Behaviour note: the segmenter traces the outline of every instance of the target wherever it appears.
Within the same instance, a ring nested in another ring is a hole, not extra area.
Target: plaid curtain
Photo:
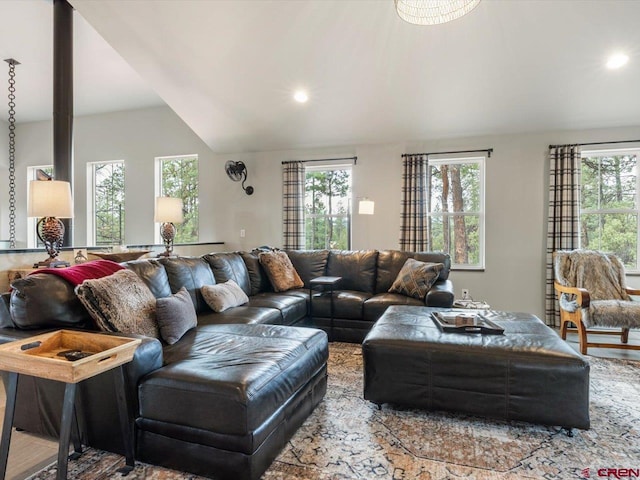
[[[550,149],[550,162],[549,201],[546,261],[546,323],[550,326],[558,326],[559,312],[554,288],[553,253],[558,250],[570,250],[578,248],[580,243],[579,220],[581,178],[580,177],[581,154],[580,147],[575,145],[565,145]]]
[[[304,249],[305,241],[304,208],[304,196],[305,170],[302,162],[290,162],[283,165],[283,249]]]
[[[401,221],[400,238],[400,249],[404,251],[429,251],[429,244],[427,209],[427,203],[429,192],[427,188],[427,173],[428,159],[426,155],[408,155],[403,158],[403,175]]]

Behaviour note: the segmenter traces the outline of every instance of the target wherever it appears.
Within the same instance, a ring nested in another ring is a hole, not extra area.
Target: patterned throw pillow
[[[156,299],[144,282],[133,272],[129,270],[120,270],[113,274],[99,279],[86,280],[76,287],[76,294],[96,323],[101,330],[106,331],[139,334],[156,338],[160,337],[156,320]]]
[[[444,268],[444,264],[440,263],[421,262],[411,258],[408,258],[388,291],[394,293],[399,293],[419,299],[423,300],[430,289],[437,279],[441,270]]]
[[[302,288],[304,284],[291,262],[287,254],[283,251],[274,251],[270,252],[261,252],[258,259],[266,272],[273,287],[275,292],[280,292],[298,288]]]
[[[230,308],[238,306],[248,302],[249,298],[239,285],[232,280],[220,284],[210,285],[205,285],[201,287],[201,292],[205,301],[213,311],[219,313]]]
[[[186,288],[182,287],[179,291],[170,296],[156,299],[156,315],[161,337],[167,343],[171,345],[177,342],[189,330],[197,326],[197,315],[190,295]]]

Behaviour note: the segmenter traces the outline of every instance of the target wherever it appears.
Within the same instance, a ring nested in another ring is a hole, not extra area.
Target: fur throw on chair
[[[583,288],[589,292],[591,301],[588,309],[583,309],[582,314],[583,323],[587,326],[598,326],[640,328],[640,302],[633,302],[625,290],[625,278],[624,267],[619,259],[615,255],[589,250],[575,250],[568,252],[558,252],[555,258],[554,268],[556,281],[564,286]],[[560,299],[560,308],[572,312],[577,310],[578,306],[574,298],[569,295],[563,294]]]

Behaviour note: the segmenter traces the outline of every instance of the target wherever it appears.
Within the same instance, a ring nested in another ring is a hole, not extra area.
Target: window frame
[[[625,274],[640,275],[640,147],[630,147],[630,148],[591,150],[587,150],[581,151],[580,165],[581,179],[580,189],[582,190],[582,179],[583,159],[588,158],[614,156],[635,155],[636,159],[635,204],[635,208],[603,208],[584,210],[582,200],[582,195],[580,196],[579,215],[579,219],[584,214],[598,215],[611,214],[627,214],[636,216],[636,263],[635,268],[625,266]],[[582,222],[580,219],[580,242],[582,242]]]
[[[306,242],[306,226],[307,218],[324,218],[329,219],[342,218],[346,218],[347,222],[347,245],[346,249],[350,250],[352,245],[353,225],[352,219],[353,193],[353,163],[320,163],[311,166],[305,165],[304,171],[305,179],[303,203],[305,206],[303,209],[304,217],[303,221],[305,226],[305,249],[309,248]],[[349,186],[349,194],[347,200],[347,208],[348,210],[346,214],[312,214],[308,215],[306,211],[306,180],[308,172],[314,172],[333,171],[335,170],[348,170],[350,183]]]
[[[199,204],[200,194],[200,168],[199,155],[195,153],[192,154],[157,156],[154,160],[155,164],[154,166],[155,170],[154,174],[155,178],[155,182],[154,193],[156,197],[164,196],[162,170],[163,170],[162,166],[165,161],[173,161],[182,159],[189,160],[195,160],[197,164],[198,174],[197,186],[198,192],[197,196],[198,220],[198,230],[197,237],[192,243],[198,243],[200,236],[199,220],[200,218]],[[154,244],[164,244],[160,234],[160,223],[155,222]],[[176,224],[176,228],[181,227]],[[155,198],[154,199],[154,206],[155,204]]]
[[[86,162],[87,174],[87,224],[86,228],[87,236],[87,246],[106,246],[104,245],[97,245],[96,240],[96,192],[95,165],[122,164],[126,180],[126,163],[124,159],[119,160],[113,160]],[[124,223],[121,239],[121,245],[126,245],[126,223]],[[126,206],[126,188],[123,193],[125,201],[123,202]]]
[[[456,216],[470,216],[478,218],[478,237],[479,263],[475,264],[464,264],[454,263],[454,259],[450,252],[445,252],[451,255],[451,270],[484,271],[485,267],[486,246],[485,241],[485,234],[486,230],[485,225],[486,214],[485,203],[486,181],[486,155],[476,155],[467,157],[441,157],[435,158],[429,157],[427,168],[438,165],[449,165],[478,164],[479,170],[478,174],[479,180],[479,212],[431,212],[428,198],[426,207],[428,221],[435,217],[443,217],[452,218]],[[432,192],[432,183],[427,184],[429,198]],[[429,181],[429,172],[427,172],[427,181]]]

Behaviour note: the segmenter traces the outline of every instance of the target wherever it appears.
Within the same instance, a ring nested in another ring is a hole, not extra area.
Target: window
[[[37,226],[38,218],[28,217],[28,223],[27,248],[40,248],[44,247],[37,234]],[[37,166],[27,167],[27,191],[29,191],[29,183],[30,181],[39,179],[38,171],[43,171],[48,177],[53,175],[53,165],[45,165],[43,166]]]
[[[351,166],[323,166],[309,167],[305,168],[305,249],[350,249],[351,225],[350,211],[351,197]]]
[[[88,232],[88,244],[93,245],[117,245],[124,244],[125,238],[125,163],[121,161],[97,162],[91,162],[87,163],[88,176],[87,174],[89,206],[87,220]]]
[[[431,250],[448,252],[451,256],[453,266],[457,268],[484,268],[484,156],[460,159],[430,160],[427,172],[427,182],[430,192],[428,199],[428,206],[429,243]]]
[[[638,263],[639,231],[639,215],[638,196],[639,190],[637,166],[637,159],[640,149],[582,152],[581,171],[580,240],[581,248],[599,250],[612,253],[619,256],[628,271],[640,271]]]
[[[199,214],[198,205],[199,201],[198,184],[198,155],[186,155],[184,156],[160,157],[155,159],[157,163],[158,181],[157,196],[165,196],[183,199],[183,223],[176,226],[177,231],[174,243],[190,243],[197,242],[199,237]],[[156,241],[160,241],[158,236]]]

